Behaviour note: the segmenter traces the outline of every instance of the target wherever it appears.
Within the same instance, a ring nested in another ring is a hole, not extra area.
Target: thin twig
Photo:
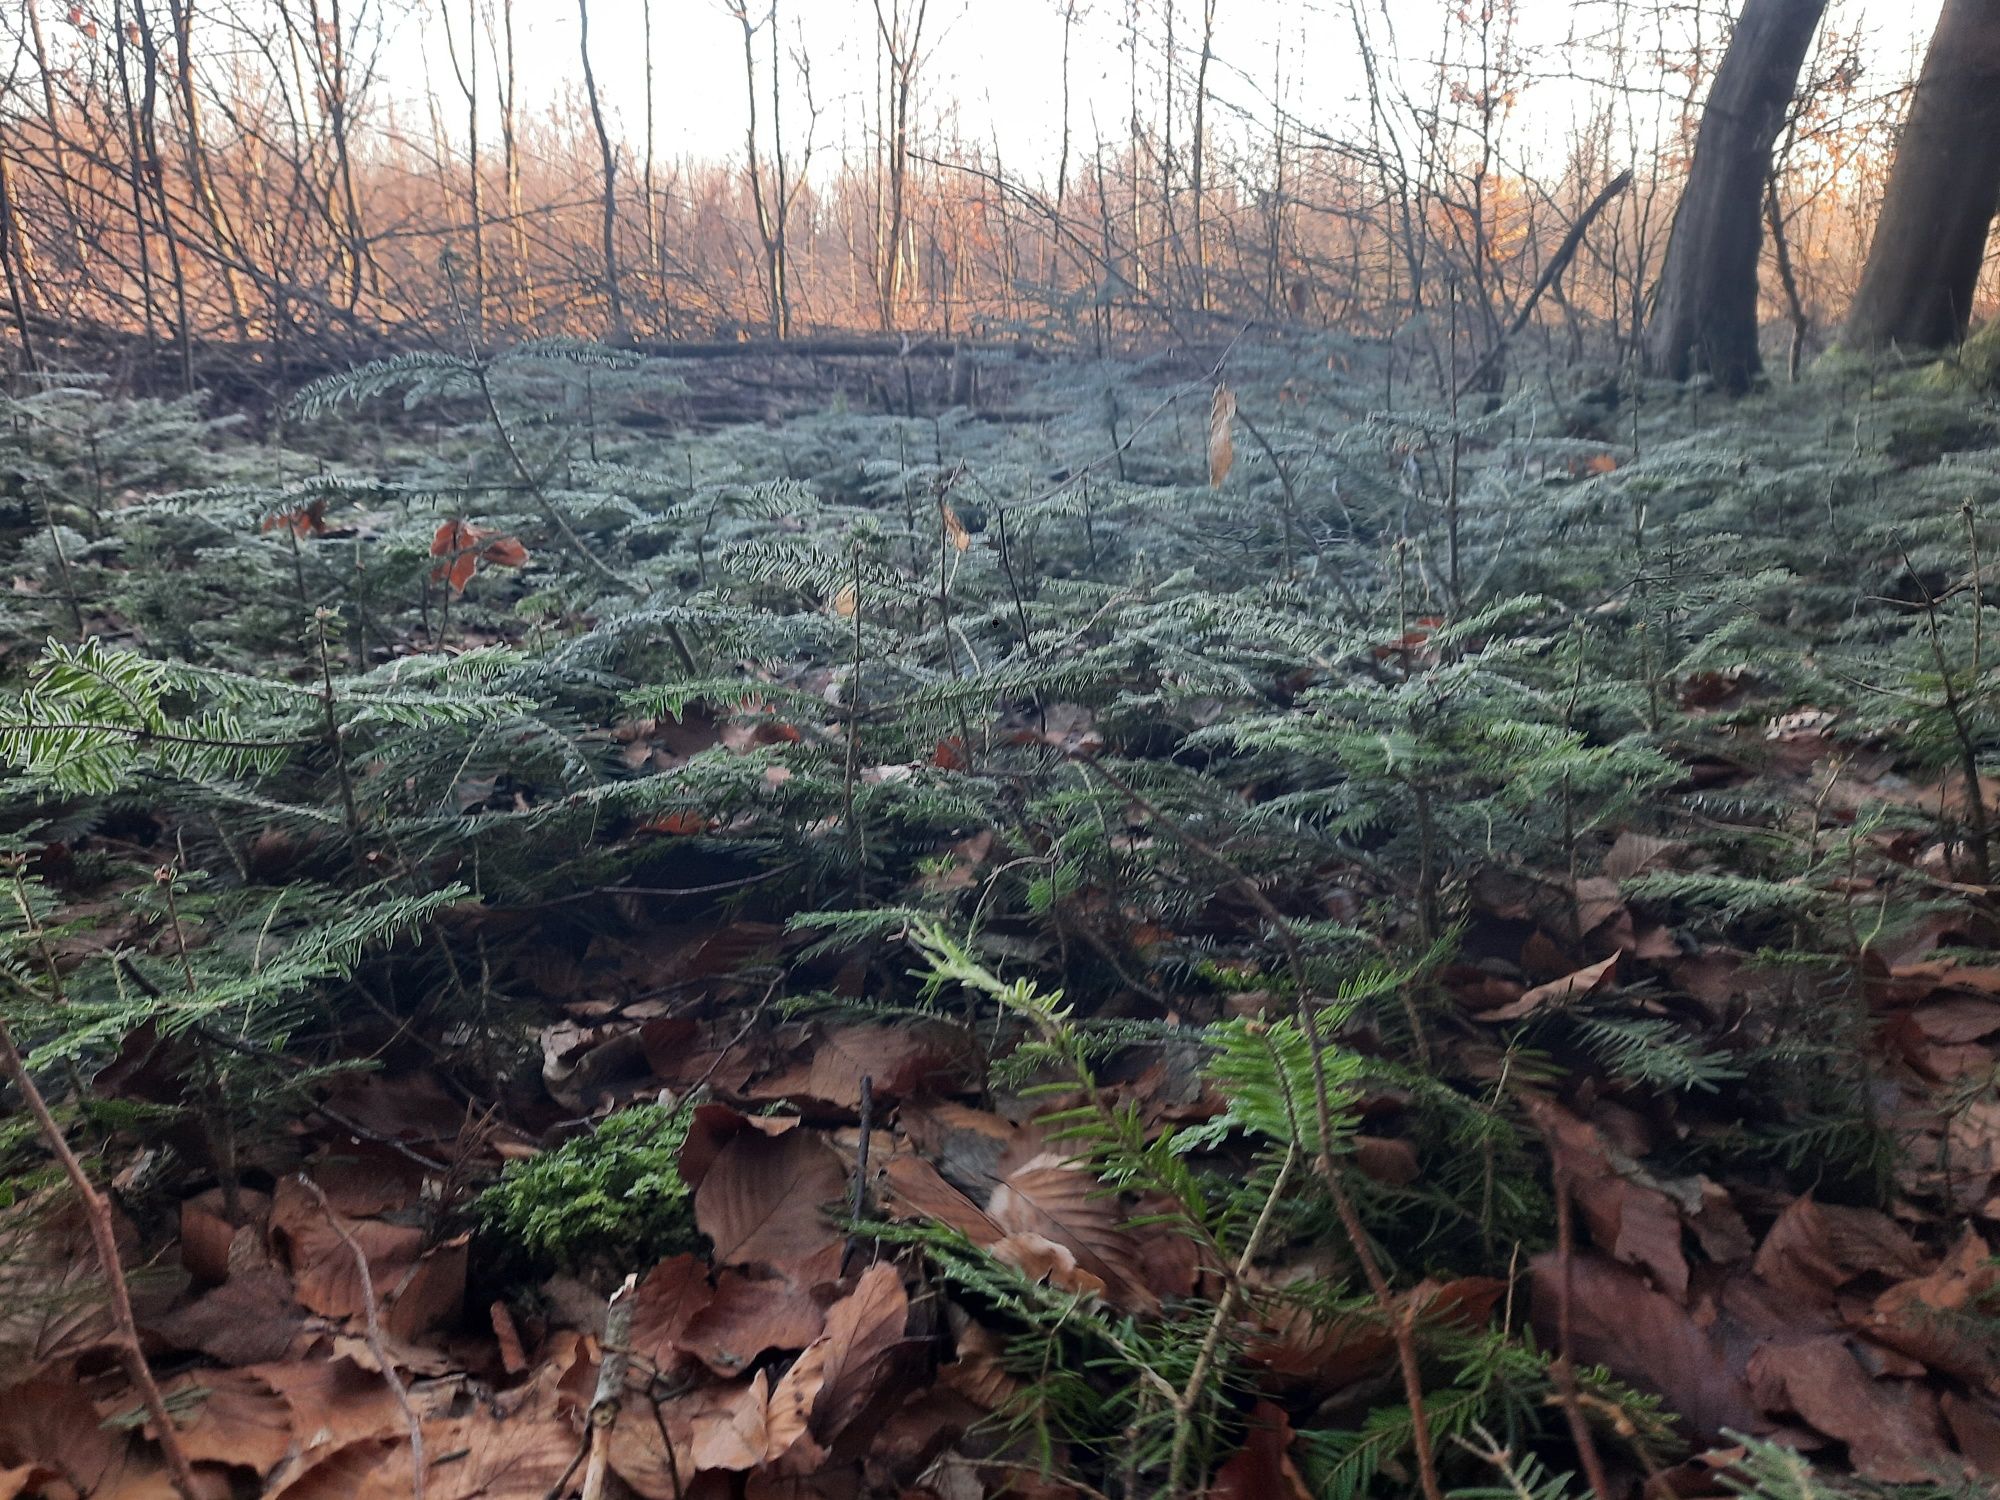
[[[390,1390],[406,1425],[412,1461],[411,1500],[423,1500],[426,1461],[421,1422],[411,1402],[407,1386],[398,1375],[381,1330],[372,1274],[364,1253],[340,1219],[323,1190],[308,1176],[299,1172],[296,1179],[316,1203],[354,1260],[362,1294],[366,1343],[379,1368],[383,1382]]]
[[[1194,1416],[1229,1323],[1243,1299],[1243,1287],[1272,1223],[1299,1156],[1297,1139],[1288,1143],[1285,1158],[1240,1254],[1235,1270],[1219,1301],[1175,1410],[1176,1429],[1169,1461],[1166,1495],[1179,1496],[1186,1476],[1187,1460],[1195,1429]]]
[[[0,1066],[21,1094],[46,1144],[56,1157],[81,1204],[105,1281],[122,1360],[153,1424],[173,1489],[185,1500],[202,1500],[187,1452],[144,1355],[119,1252],[109,1204],[82,1167],[32,1077],[5,1021],[0,1019]]]
[[[863,1075],[860,1081],[859,1130],[856,1167],[850,1195],[849,1217],[851,1222],[860,1223],[869,1211],[868,1176],[871,1132],[873,1127],[873,1098],[872,1075]],[[856,1237],[850,1234],[843,1253],[841,1270],[845,1274],[847,1262],[856,1248]]]
[[[1579,1399],[1571,1351],[1574,1245],[1572,1189],[1567,1173],[1558,1168],[1555,1181],[1559,1270],[1558,1333],[1557,1356],[1550,1368],[1551,1380],[1564,1413],[1585,1476],[1597,1500],[1613,1500],[1614,1494]]]

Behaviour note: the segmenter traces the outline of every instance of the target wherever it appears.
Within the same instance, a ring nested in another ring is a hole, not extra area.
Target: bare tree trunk
[[[1217,0],[1204,0],[1202,43],[1196,74],[1191,147],[1192,227],[1197,307],[1204,312],[1210,310],[1209,259],[1204,212],[1206,141],[1206,87],[1209,67],[1213,54],[1213,42]]]
[[[194,0],[167,0],[175,45],[174,72],[182,119],[183,142],[190,195],[210,233],[214,255],[224,289],[233,326],[239,339],[247,338],[249,332],[237,263],[241,251],[213,187],[202,132],[202,117],[194,73]]]
[[[1077,0],[1065,0],[1063,12],[1063,39],[1061,57],[1061,132],[1055,192],[1055,204],[1058,209],[1062,208],[1067,189],[1071,148],[1071,43],[1077,8]]]
[[[353,163],[345,29],[339,0],[328,0],[328,11],[322,16],[319,0],[309,0],[311,32],[305,40],[307,54],[312,57],[328,122],[335,161],[335,178],[347,270],[347,312],[352,313],[358,309],[373,264],[362,217]]]
[[[1792,329],[1787,361],[1787,379],[1795,384],[1799,377],[1810,324],[1794,269],[1787,230],[1779,196],[1777,180],[1774,176],[1767,186],[1766,223],[1772,239],[1775,261]]]
[[[536,316],[535,282],[529,264],[516,127],[517,117],[517,84],[513,0],[500,0],[504,53],[500,63],[500,122],[506,197],[515,288],[523,300],[523,309],[531,325]],[[647,11],[650,26],[650,2]]]
[[[27,310],[25,238],[19,226],[4,134],[0,134],[0,272],[4,272],[5,287],[10,309],[17,325],[23,369],[32,374],[38,367]]]
[[[478,17],[477,0],[466,0],[465,60],[461,62],[458,45],[451,22],[449,0],[439,7],[449,61],[467,106],[468,156],[467,200],[472,252],[472,332],[475,343],[483,343],[486,334],[488,273],[484,233],[484,218],[479,131]]]
[[[608,336],[614,343],[626,338],[627,328],[620,290],[616,249],[616,154],[605,121],[589,51],[589,21],[588,0],[577,0],[580,24],[580,50],[587,98],[599,147],[602,167],[602,213],[601,228],[604,287],[607,301],[609,324]]]
[[[887,67],[888,109],[886,152],[886,219],[878,275],[878,309],[880,325],[885,331],[894,328],[903,290],[911,120],[928,0],[914,0],[913,9],[906,16],[903,0],[874,1],[874,13]]]
[[[1872,351],[1894,345],[1936,350],[1964,339],[1992,222],[2000,203],[2000,0],[1946,0],[1931,42],[1897,151],[1864,272],[1841,339],[1844,348]]]
[[[75,184],[67,158],[65,125],[58,107],[55,91],[55,79],[39,13],[39,0],[27,0],[26,11],[29,38],[44,101],[50,157],[57,194],[62,204],[72,244],[75,273],[81,277],[88,260],[88,248],[76,199]]]
[[[767,191],[758,135],[758,95],[754,45],[757,26],[750,18],[747,0],[730,0],[730,11],[741,27],[748,120],[745,139],[746,167],[759,240],[763,250],[763,278],[771,336],[782,340],[790,334],[785,275],[786,269],[784,213],[785,188],[782,155],[777,161],[778,181]],[[771,27],[772,41],[771,81],[774,140],[781,141],[777,111],[778,88],[777,0],[773,0],[763,24]]]
[[[771,0],[769,17],[770,33],[770,74],[769,83],[772,125],[772,154],[775,173],[773,215],[775,233],[770,247],[774,332],[778,338],[790,337],[791,325],[789,282],[789,225],[792,185],[788,182],[781,107],[782,100],[779,13],[779,0]]]
[[[111,41],[118,81],[127,156],[127,183],[130,196],[145,332],[149,341],[156,337],[158,309],[153,284],[148,223],[145,156],[138,127],[138,112],[132,91],[129,65],[126,53],[126,31],[119,0],[114,0],[114,34]]]
[[[1170,298],[1184,288],[1176,280],[1176,272],[1181,259],[1174,187],[1174,129],[1175,31],[1177,0],[1164,0],[1164,40],[1162,56],[1163,125],[1160,164],[1161,220],[1159,278],[1161,288]]]
[[[193,341],[186,269],[166,187],[165,166],[157,135],[159,56],[155,35],[143,0],[132,0],[133,20],[144,68],[137,125],[144,154],[144,174],[157,206],[160,234],[167,253],[170,282],[175,302],[177,338],[183,385],[190,393],[194,388]]]
[[[1763,200],[1774,145],[1787,116],[1803,60],[1826,6],[1826,0],[1746,0],[1704,106],[1688,180],[1670,232],[1654,309],[1647,331],[1646,364],[1650,372],[1680,381],[1705,372],[1724,390],[1744,392],[1759,375],[1757,292]]]
[[[661,228],[655,193],[656,137],[654,28],[652,0],[640,0],[642,17],[644,119],[645,139],[641,186],[647,272],[654,278],[655,298],[660,317],[664,321],[667,298],[661,242]]]

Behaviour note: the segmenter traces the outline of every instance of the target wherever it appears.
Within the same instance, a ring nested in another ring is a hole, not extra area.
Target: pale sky
[[[927,132],[948,109],[965,139],[998,146],[1011,167],[1037,174],[1052,169],[1061,135],[1062,0],[929,0],[922,114]],[[637,147],[644,135],[642,7],[654,7],[655,143],[662,157],[720,158],[741,152],[745,114],[740,31],[719,0],[591,0],[592,54],[618,132]],[[1267,117],[1274,66],[1282,68],[1287,108],[1311,124],[1354,119],[1363,86],[1347,0],[1217,0],[1217,38],[1210,85],[1225,129],[1233,106]],[[780,0],[787,51],[802,44],[811,59],[823,149],[862,142],[877,56],[871,0]],[[1111,143],[1124,137],[1131,62],[1124,43],[1131,0],[1077,0],[1071,66],[1073,151],[1086,155],[1098,133]],[[575,0],[514,0],[522,89],[530,106],[558,99],[580,83]],[[1835,0],[1830,26],[1868,35],[1866,88],[1891,86],[1905,76],[1935,21],[1941,0]],[[463,112],[436,29],[437,0],[411,0],[418,9],[384,59],[392,91],[404,99],[422,94],[425,53],[447,122],[462,129]],[[1612,8],[1608,1],[1516,0],[1521,42],[1542,72],[1565,70],[1564,36],[1604,26]],[[1441,0],[1359,0],[1379,42],[1394,22],[1398,52],[1412,64],[1438,55]],[[1558,137],[1582,97],[1576,87],[1551,79],[1528,89],[1515,130],[1517,138]],[[1164,0],[1140,0],[1142,94],[1157,87]],[[1202,0],[1176,0],[1183,66],[1192,65]],[[1683,13],[1702,5],[1712,37],[1729,0],[1678,0]],[[788,94],[787,135],[795,142],[805,123],[804,97]],[[759,67],[768,60],[768,42],[759,37]],[[752,0],[752,15],[761,17],[769,0]],[[466,0],[443,0],[462,18]]]

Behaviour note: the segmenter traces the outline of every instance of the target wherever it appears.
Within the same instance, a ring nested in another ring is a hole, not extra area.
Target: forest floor
[[[2,1018],[108,1210],[133,1321],[108,1300],[86,1207],[25,1110],[0,1127],[0,1495],[724,1499],[1425,1496],[1976,1496],[2000,1480],[2000,612],[2000,411],[1936,374],[1835,370],[1742,402],[1551,372],[1506,398],[1429,401],[1375,352],[1304,341],[1215,351],[1215,364],[1107,362],[1010,371],[1006,419],[829,409],[759,425],[687,428],[682,369],[562,344],[477,361],[410,355],[310,389],[258,438],[224,414],[66,385],[0,399],[5,917]],[[135,1381],[134,1334],[174,1432]]]

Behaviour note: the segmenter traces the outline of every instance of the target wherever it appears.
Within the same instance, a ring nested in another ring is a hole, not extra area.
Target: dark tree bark
[[[578,0],[579,41],[586,95],[600,152],[602,171],[601,200],[601,246],[603,262],[603,283],[607,304],[609,325],[606,336],[608,342],[621,343],[629,336],[621,295],[616,246],[617,209],[616,186],[617,155],[607,127],[590,56],[588,0]]]
[[[1898,147],[1865,269],[1841,340],[1844,347],[1864,351],[1896,346],[1927,350],[1948,347],[1965,338],[1992,220],[2000,206],[2000,0],[1945,0]]]
[[[1774,144],[1785,122],[1805,55],[1826,7],[1826,0],[1746,0],[1704,106],[1689,177],[1671,230],[1646,341],[1646,364],[1651,373],[1678,380],[1705,373],[1730,392],[1746,391],[1760,373],[1757,303],[1764,197]]]

